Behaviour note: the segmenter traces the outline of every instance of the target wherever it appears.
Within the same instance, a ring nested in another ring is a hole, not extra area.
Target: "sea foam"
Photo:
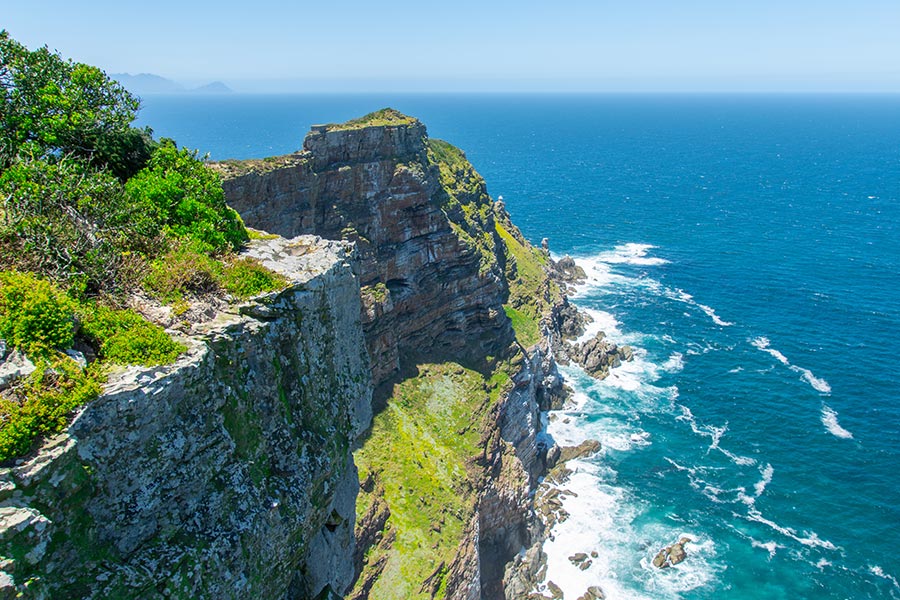
[[[806,381],[815,390],[823,394],[830,394],[832,390],[830,384],[825,380],[814,375],[812,371],[798,366],[791,363],[785,355],[776,349],[770,347],[770,340],[766,337],[756,337],[749,342],[758,349],[772,356],[782,364],[786,366],[792,371],[800,374],[802,379]]]
[[[821,420],[827,431],[838,438],[847,439],[853,439],[853,434],[839,424],[837,412],[825,404],[822,404]]]

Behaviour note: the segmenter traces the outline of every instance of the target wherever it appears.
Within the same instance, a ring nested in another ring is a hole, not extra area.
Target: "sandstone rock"
[[[596,586],[590,586],[586,592],[581,596],[580,596],[578,600],[605,600],[605,595],[600,587]]]
[[[513,341],[513,333],[502,307],[503,274],[496,262],[482,265],[482,253],[457,232],[467,229],[462,209],[445,211],[439,168],[428,160],[426,128],[414,118],[395,125],[346,129],[324,126],[314,127],[304,141],[304,151],[278,161],[270,171],[248,170],[227,173],[223,185],[227,200],[249,226],[287,237],[308,233],[334,240],[344,239],[354,242],[358,251],[358,274],[365,293],[361,313],[375,386],[383,382],[397,371],[401,354],[414,353],[423,356],[436,353],[467,359],[473,356],[501,356]],[[491,206],[491,200],[483,186],[458,199],[479,206]],[[494,232],[493,221],[483,224],[486,231]]]
[[[590,375],[598,379],[603,379],[608,376],[611,369],[620,365],[623,360],[628,361],[633,360],[633,349],[628,346],[619,347],[614,343],[606,339],[605,333],[601,331],[593,338],[581,344],[568,345],[566,349],[571,360],[579,364]]]
[[[190,348],[172,364],[153,368],[129,367],[113,373],[101,396],[83,408],[66,432],[45,441],[43,447],[0,478],[16,486],[0,511],[0,556],[17,556],[12,573],[19,593],[34,573],[27,597],[62,598],[73,588],[90,590],[98,597],[122,597],[122,590],[134,590],[134,598],[151,595],[222,599],[314,597],[329,590],[345,590],[353,578],[353,526],[358,479],[350,452],[350,442],[368,426],[371,416],[370,372],[360,322],[359,286],[343,244],[307,238],[250,250],[273,259],[270,266],[289,277],[289,288],[257,300],[261,311],[233,311],[199,325],[195,336],[184,340]],[[85,548],[104,548],[115,559],[98,561],[85,554]],[[289,259],[292,243],[311,248],[302,260]]]
[[[563,282],[576,284],[581,283],[586,279],[586,272],[579,266],[575,262],[570,256],[567,255],[551,265],[558,279]]]
[[[560,600],[564,598],[563,592],[561,588],[551,580],[547,582],[547,588],[550,593],[553,600]]]
[[[576,553],[568,558],[570,562],[577,565],[587,560],[588,556],[586,553],[580,552]]]

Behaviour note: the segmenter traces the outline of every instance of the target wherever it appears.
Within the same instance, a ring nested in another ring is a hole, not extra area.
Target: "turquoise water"
[[[600,583],[610,598],[900,598],[900,570],[892,552],[900,538],[900,328],[900,97],[630,96],[335,96],[149,97],[141,118],[158,132],[218,157],[258,157],[295,150],[310,123],[346,120],[387,104],[421,118],[431,134],[461,146],[532,242],[548,236],[554,254],[572,253],[587,269],[591,279],[575,296],[611,337],[638,348],[637,357],[600,384],[571,369],[565,372],[577,391],[578,407],[550,417],[550,433],[564,444],[595,436],[605,447],[597,458],[582,462],[566,487],[578,493],[564,504],[573,516],[553,533],[549,577],[575,598],[590,584]],[[656,550],[683,535],[691,537],[687,562],[662,572],[648,565]],[[574,551],[599,551],[589,571],[574,570],[565,558]]]

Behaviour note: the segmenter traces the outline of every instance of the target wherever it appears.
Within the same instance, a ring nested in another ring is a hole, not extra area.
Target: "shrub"
[[[199,294],[213,292],[218,288],[217,275],[219,264],[214,259],[199,251],[193,245],[180,245],[151,262],[149,271],[142,282],[143,287],[154,296],[164,302],[170,303],[182,300],[186,293]]]
[[[197,295],[223,290],[240,299],[245,299],[261,293],[278,289],[286,284],[285,278],[264,267],[254,260],[246,257],[226,256],[217,261],[203,253],[197,244],[186,244],[177,247],[153,262],[143,282],[144,288],[161,301],[169,303],[178,303],[184,300],[186,295],[192,294]]]
[[[170,363],[184,350],[184,346],[172,340],[162,328],[149,322],[140,315],[131,310],[114,309],[100,305],[94,304],[86,307],[82,315],[82,330],[85,336],[97,346],[101,358],[116,363],[150,366]]]
[[[83,371],[74,361],[63,355],[50,356],[50,361],[40,361],[37,369],[27,380],[22,388],[18,390],[19,402],[5,397],[0,399],[0,462],[28,452],[36,438],[57,433],[66,426],[69,414],[78,407],[97,397],[102,389],[102,377],[97,368],[90,367]]]
[[[74,311],[73,302],[57,288],[48,282],[31,274],[13,271],[0,273],[0,336],[13,346],[22,349],[28,354],[45,355],[53,348],[66,348],[72,344],[74,332]]]
[[[197,158],[197,152],[177,148],[174,142],[164,139],[153,154],[149,166],[139,172],[126,183],[126,191],[131,203],[140,207],[140,211],[148,217],[148,223],[159,227],[168,235],[191,243],[204,254],[220,253],[237,249],[250,238],[238,214],[226,205],[219,175]]]

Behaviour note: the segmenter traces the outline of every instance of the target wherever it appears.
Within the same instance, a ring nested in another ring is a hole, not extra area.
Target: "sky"
[[[0,0],[0,27],[30,48],[46,45],[75,60],[99,66],[109,73],[153,73],[191,86],[219,79],[237,91],[549,92],[900,92],[900,0],[661,0],[453,1],[395,0],[388,2],[321,0],[310,2],[162,0],[144,1]]]

